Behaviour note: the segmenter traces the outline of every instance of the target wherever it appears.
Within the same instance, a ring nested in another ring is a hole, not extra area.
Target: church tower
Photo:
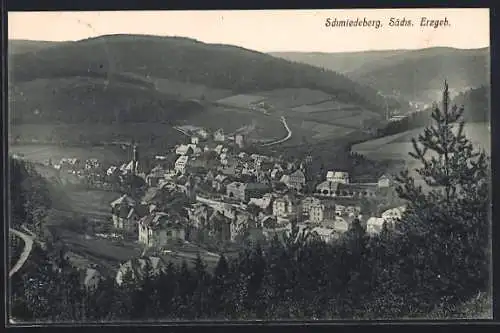
[[[133,160],[132,173],[135,175],[137,175],[138,170],[139,156],[138,148],[136,144],[134,144],[133,149]]]

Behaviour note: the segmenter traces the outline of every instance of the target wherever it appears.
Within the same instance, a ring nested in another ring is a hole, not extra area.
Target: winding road
[[[263,144],[262,146],[270,146],[282,143],[290,139],[292,135],[292,132],[288,126],[288,125],[284,116],[279,117],[281,118],[281,121],[288,133],[287,134],[285,137],[276,141],[271,142]]]
[[[20,256],[20,257],[17,262],[14,266],[10,271],[9,273],[9,277],[11,277],[18,271],[22,268],[30,254],[32,249],[33,243],[33,237],[19,231],[13,229],[9,229],[9,233],[10,232],[23,239],[25,245],[23,251]]]

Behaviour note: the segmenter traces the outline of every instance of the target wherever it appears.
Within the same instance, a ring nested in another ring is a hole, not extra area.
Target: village
[[[392,176],[383,175],[374,183],[352,183],[347,172],[339,170],[329,170],[312,190],[308,186],[311,176],[308,167],[313,157],[307,156],[301,161],[287,161],[274,157],[245,153],[245,136],[226,137],[221,128],[210,135],[206,129],[191,127],[184,130],[189,138],[189,142],[177,146],[165,155],[156,155],[149,171],[145,168],[137,145],[133,145],[131,160],[120,165],[111,165],[104,170],[98,160],[93,159],[82,162],[76,159],[66,158],[52,166],[57,169],[77,175],[89,186],[120,190],[123,194],[110,203],[112,229],[127,235],[147,248],[160,250],[168,247],[172,242],[188,240],[202,242],[202,234],[221,242],[237,242],[247,235],[252,234],[269,239],[278,234],[289,232],[293,223],[327,242],[333,241],[349,229],[350,222],[358,218],[369,234],[380,233],[385,222],[390,227],[399,219],[404,210],[404,206],[392,207],[374,217],[372,211],[363,211],[361,201],[383,196],[394,187]],[[179,205],[172,204],[177,200]]]

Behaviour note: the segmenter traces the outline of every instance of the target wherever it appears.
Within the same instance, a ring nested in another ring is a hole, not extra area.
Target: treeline
[[[67,77],[74,76],[75,71],[79,72],[86,71],[93,73],[133,73],[138,75],[172,79],[184,82],[200,84],[216,88],[229,89],[237,93],[247,93],[284,88],[304,88],[317,89],[336,96],[340,101],[358,104],[382,112],[386,106],[385,99],[377,94],[376,90],[359,84],[340,74],[308,65],[290,62],[261,53],[233,46],[202,43],[191,39],[149,36],[116,35],[98,37],[75,42],[59,44],[52,47],[40,50],[36,53],[27,53],[14,55],[11,60],[11,71],[10,76],[15,84],[39,78]],[[389,107],[399,107],[398,102],[390,100]]]
[[[295,319],[366,319],[424,317],[431,312],[440,311],[453,317],[453,308],[477,294],[477,290],[487,290],[488,274],[475,258],[478,253],[466,253],[464,257],[437,251],[436,246],[428,248],[412,239],[385,228],[379,236],[368,238],[360,225],[355,223],[338,243],[329,245],[317,239],[307,239],[300,232],[293,233],[282,242],[276,238],[265,248],[257,245],[244,251],[234,260],[221,259],[212,273],[199,257],[193,266],[171,264],[160,274],[151,274],[147,264],[143,279],[133,279],[131,275],[125,276],[123,284],[118,286],[113,278],[103,280],[95,290],[82,288],[82,273],[72,269],[62,256],[55,261],[43,253],[38,253],[36,270],[27,273],[26,277],[15,282],[19,289],[14,295],[11,314],[19,321],[96,321],[228,319],[237,320],[267,319],[272,320]],[[455,249],[463,255],[464,246]],[[431,239],[424,243],[429,247]]]

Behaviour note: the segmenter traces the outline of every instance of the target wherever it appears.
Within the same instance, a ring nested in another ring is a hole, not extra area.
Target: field
[[[333,101],[329,101],[323,102],[316,104],[306,104],[292,108],[292,111],[296,112],[307,113],[312,113],[327,112],[332,111],[341,112],[344,110],[359,110],[359,107],[354,105],[349,105],[337,101]]]
[[[173,129],[171,125],[160,123],[126,123],[124,124],[33,124],[12,125],[9,129],[11,138],[18,138],[25,142],[32,142],[36,140],[39,142],[48,143],[67,142],[73,144],[90,143],[86,147],[93,143],[107,143],[118,142],[129,143],[133,140],[144,146],[141,147],[143,151],[149,147],[153,149],[166,149],[186,140],[185,136]],[[110,152],[105,148],[106,154]],[[97,149],[94,153],[99,154]],[[117,157],[122,157],[120,153]]]
[[[241,95],[236,95],[221,99],[217,101],[218,104],[230,106],[240,108],[247,108],[251,106],[251,104],[257,103],[265,99],[265,97],[261,96],[253,95],[249,95],[239,94]]]
[[[244,127],[249,126],[255,128],[249,135],[249,139],[262,140],[270,140],[284,137],[287,133],[285,129],[278,118],[264,115],[265,114],[228,107],[213,106],[205,112],[189,118],[186,122],[196,126],[202,126],[212,130],[223,129],[225,133],[232,133]]]
[[[283,109],[292,108],[297,106],[306,105],[314,103],[319,103],[331,99],[330,95],[322,91],[309,89],[305,88],[287,88],[285,89],[278,89],[267,91],[260,92],[256,95],[263,96],[266,98],[266,102],[272,105],[277,109]]]
[[[76,147],[63,147],[55,145],[44,145],[10,145],[9,150],[12,153],[21,154],[26,159],[38,163],[43,163],[51,159],[54,163],[65,157],[68,158],[77,158],[84,160],[92,158],[96,158],[102,161],[116,162],[124,160],[126,153],[120,153],[117,149],[113,149],[105,147],[90,147],[86,148]]]
[[[352,149],[353,151],[364,155],[369,158],[376,159],[400,159],[409,160],[408,152],[413,150],[411,140],[413,138],[417,138],[419,134],[423,132],[422,128],[413,130],[382,138],[361,143],[353,146]],[[490,142],[491,136],[486,123],[471,123],[465,125],[464,131],[466,136],[478,147],[485,149],[488,153],[491,149],[491,144]]]

